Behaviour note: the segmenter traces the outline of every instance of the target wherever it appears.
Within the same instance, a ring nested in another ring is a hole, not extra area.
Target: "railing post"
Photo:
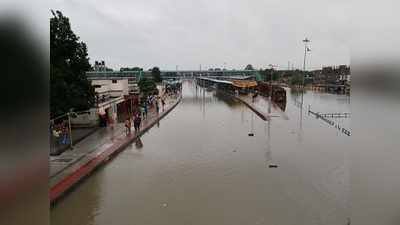
[[[68,112],[67,115],[68,115],[69,129],[70,146],[71,149],[73,149],[72,133],[71,125],[70,112]]]

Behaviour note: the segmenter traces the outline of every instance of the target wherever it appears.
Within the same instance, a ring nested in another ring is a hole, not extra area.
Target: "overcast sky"
[[[270,64],[278,65],[280,69],[287,69],[289,60],[296,68],[302,68],[304,48],[302,41],[307,36],[310,40],[310,52],[307,59],[307,68],[312,69],[327,65],[349,64],[350,56],[348,40],[349,32],[349,5],[347,1],[328,1],[324,0],[306,1],[272,0],[160,0],[133,0],[129,1],[117,0],[110,1],[102,0],[60,0],[51,5],[53,9],[62,11],[70,20],[73,30],[88,46],[91,63],[95,60],[105,60],[108,67],[115,69],[125,66],[139,66],[147,69],[156,65],[163,69],[175,69],[176,65],[181,69],[198,69],[201,63],[204,70],[213,67],[223,67],[225,62],[227,69],[241,69],[250,64],[257,68],[266,67]]]

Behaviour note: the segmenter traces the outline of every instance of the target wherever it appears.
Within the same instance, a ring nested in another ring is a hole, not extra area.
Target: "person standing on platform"
[[[131,121],[129,117],[125,120],[126,135],[132,134],[131,133]]]
[[[139,115],[144,118],[145,117],[144,106],[145,105],[143,105],[139,107]]]
[[[164,112],[165,106],[165,101],[163,97],[161,99],[162,109]]]
[[[113,130],[114,128],[115,123],[117,122],[116,119],[117,121],[117,116],[115,112],[114,111],[111,115],[111,116],[109,120],[110,129]]]
[[[157,114],[159,113],[159,104],[157,98],[155,101],[155,105]]]
[[[148,105],[146,102],[144,105],[144,114],[143,119],[147,119],[148,109]]]
[[[136,133],[140,131],[141,119],[140,114],[137,114],[135,118],[134,119],[134,123],[135,133],[138,134]]]

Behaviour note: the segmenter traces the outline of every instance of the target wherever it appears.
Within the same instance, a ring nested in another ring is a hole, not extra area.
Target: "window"
[[[117,80],[112,80],[112,83],[117,83]]]

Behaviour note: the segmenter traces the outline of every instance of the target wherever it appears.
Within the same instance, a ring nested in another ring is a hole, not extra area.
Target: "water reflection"
[[[275,164],[272,161],[272,155],[271,138],[271,125],[270,127],[271,120],[269,120],[265,123],[266,131],[266,149],[265,156],[266,164],[267,166]]]
[[[280,109],[281,110],[284,112],[286,109],[286,107],[287,101],[283,101],[285,102],[277,102],[275,103]]]
[[[231,108],[239,107],[243,107],[243,104],[238,101],[225,93],[217,90],[217,91],[214,92],[214,96],[219,100],[220,100],[225,103],[226,103],[227,106]]]
[[[139,150],[143,148],[143,142],[142,142],[140,137],[138,137],[135,142],[135,147]]]
[[[299,122],[298,133],[297,131],[298,135],[298,139],[297,139],[300,144],[303,140],[303,107],[301,106],[299,110]]]

